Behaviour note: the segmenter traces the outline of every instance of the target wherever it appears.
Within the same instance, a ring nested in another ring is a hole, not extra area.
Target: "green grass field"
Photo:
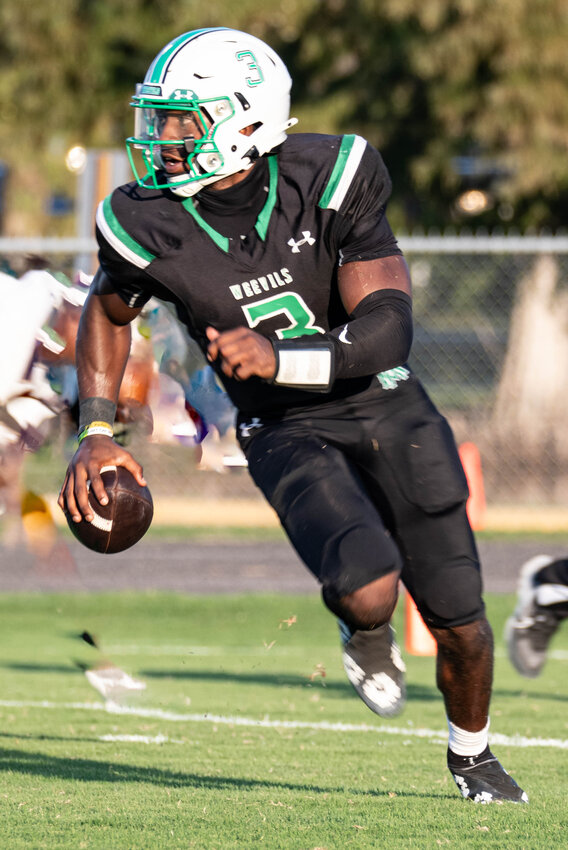
[[[403,716],[389,721],[376,717],[358,700],[343,674],[335,624],[316,596],[192,597],[182,595],[129,593],[101,595],[0,595],[0,818],[0,846],[7,848],[102,848],[106,850],[175,848],[296,850],[486,848],[566,848],[568,823],[566,802],[568,733],[566,668],[568,631],[563,629],[554,640],[551,658],[539,680],[527,681],[516,674],[503,654],[502,626],[514,603],[511,596],[488,596],[487,603],[497,642],[496,677],[492,711],[492,748],[530,796],[530,806],[476,805],[461,799],[445,766],[446,730],[442,701],[434,685],[434,659],[406,656],[410,699]],[[97,637],[104,652],[123,669],[147,683],[144,691],[133,693],[122,707],[110,711],[76,664],[92,665],[101,654],[77,637],[85,629]],[[398,612],[398,634],[404,629]]]

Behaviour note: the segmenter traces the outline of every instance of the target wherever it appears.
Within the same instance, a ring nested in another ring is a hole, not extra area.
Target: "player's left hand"
[[[274,376],[276,369],[276,358],[271,344],[268,339],[246,327],[242,326],[220,333],[212,327],[206,328],[206,333],[209,340],[208,351],[208,357],[211,362],[219,360],[223,374],[238,380],[245,380],[254,375],[270,381]]]

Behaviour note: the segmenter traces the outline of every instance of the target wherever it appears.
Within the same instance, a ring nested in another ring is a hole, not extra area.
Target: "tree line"
[[[15,235],[48,235],[72,232],[72,216],[55,223],[45,212],[45,199],[51,192],[73,192],[73,179],[64,168],[64,152],[73,144],[105,148],[121,147],[134,122],[128,99],[157,51],[174,36],[198,27],[224,25],[249,31],[269,42],[285,60],[293,77],[293,112],[300,120],[297,131],[359,132],[381,151],[394,181],[389,216],[397,231],[469,226],[559,230],[564,227],[568,198],[568,66],[565,46],[568,42],[568,3],[564,0],[398,0],[267,0],[262,4],[248,0],[211,0],[205,7],[192,0],[21,0],[0,6],[0,161],[6,164],[8,177],[4,202],[4,230]],[[484,205],[475,210],[463,202],[467,191]]]

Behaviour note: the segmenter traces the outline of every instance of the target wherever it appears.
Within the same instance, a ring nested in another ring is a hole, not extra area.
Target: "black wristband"
[[[108,399],[101,397],[90,397],[80,401],[79,408],[79,434],[93,422],[104,422],[108,423],[112,426],[115,419],[117,407],[115,403]]]

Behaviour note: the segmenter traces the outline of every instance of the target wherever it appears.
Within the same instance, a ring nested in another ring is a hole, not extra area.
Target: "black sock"
[[[448,766],[455,769],[470,767],[483,761],[485,761],[489,758],[494,758],[488,746],[479,754],[474,756],[462,756],[455,753],[448,748],[447,757]]]

